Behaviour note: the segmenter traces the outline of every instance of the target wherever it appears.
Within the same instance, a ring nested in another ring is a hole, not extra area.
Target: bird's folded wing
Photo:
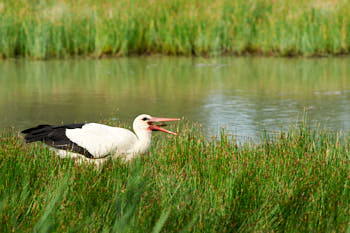
[[[70,140],[86,150],[95,158],[99,158],[104,157],[108,154],[111,154],[117,152],[121,153],[125,153],[132,148],[137,139],[135,135],[130,131],[126,129],[115,127],[94,123],[90,123],[85,125],[81,128],[73,129],[66,129],[66,135]]]

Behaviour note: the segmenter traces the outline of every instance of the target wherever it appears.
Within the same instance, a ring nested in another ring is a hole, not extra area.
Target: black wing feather
[[[79,123],[75,124],[71,124],[55,126],[53,125],[39,125],[35,127],[24,130],[21,132],[25,135],[24,137],[27,143],[35,142],[40,141],[55,148],[63,150],[67,150],[84,155],[88,158],[94,158],[92,154],[91,154],[84,148],[79,146],[68,138],[66,135],[66,129],[70,129],[81,128],[86,124],[83,123]]]

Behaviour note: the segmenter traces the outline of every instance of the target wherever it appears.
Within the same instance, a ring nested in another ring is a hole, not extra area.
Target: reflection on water
[[[18,60],[0,61],[0,128],[14,126],[20,129],[38,124],[47,123],[51,124],[90,121],[97,121],[114,118],[129,123],[140,113],[146,113],[157,116],[174,117],[183,117],[201,123],[208,135],[217,134],[221,126],[240,137],[256,137],[265,129],[272,131],[280,129],[294,123],[302,118],[305,109],[310,118],[329,128],[346,130],[350,130],[350,58],[293,59],[279,58],[238,58],[224,57],[212,59],[196,58],[142,57],[99,60],[31,61]]]

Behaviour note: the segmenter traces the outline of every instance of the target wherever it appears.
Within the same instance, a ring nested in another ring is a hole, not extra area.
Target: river
[[[177,57],[150,56],[110,59],[76,59],[43,61],[11,60],[0,61],[0,129],[11,127],[21,129],[39,124],[53,124],[110,120],[121,121],[131,125],[133,118],[141,113],[165,117],[181,117],[201,124],[206,135],[216,135],[222,128],[240,138],[257,138],[265,130],[272,133],[301,121],[306,113],[312,125],[337,130],[348,131],[350,127],[350,58],[279,58],[245,57],[193,58]]]

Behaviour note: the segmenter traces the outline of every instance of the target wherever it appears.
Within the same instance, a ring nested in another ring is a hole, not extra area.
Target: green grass
[[[165,0],[122,0],[118,1],[110,0],[50,0],[46,1],[36,0],[0,0],[0,57],[6,58],[17,57],[27,57],[40,59],[51,58],[63,58],[73,56],[90,56],[94,57],[157,53],[175,55],[203,55],[208,56],[226,54],[253,54],[287,56],[301,55],[305,56],[349,54],[350,48],[350,2],[346,0],[287,0],[283,1],[267,0],[238,0],[234,1],[224,0],[196,0],[192,1],[180,0],[169,1]]]
[[[119,160],[109,161],[101,170],[87,165],[78,165],[68,159],[59,159],[50,151],[38,144],[25,145],[23,141],[14,130],[3,131],[0,140],[0,232],[7,232],[190,232],[350,232],[350,161],[349,138],[336,133],[309,129],[305,126],[291,127],[289,131],[272,137],[264,136],[261,143],[246,143],[238,146],[233,139],[223,132],[220,136],[209,140],[203,136],[197,125],[186,123],[180,126],[181,132],[178,137],[166,136],[160,134],[154,135],[151,151],[143,157],[126,164]]]

